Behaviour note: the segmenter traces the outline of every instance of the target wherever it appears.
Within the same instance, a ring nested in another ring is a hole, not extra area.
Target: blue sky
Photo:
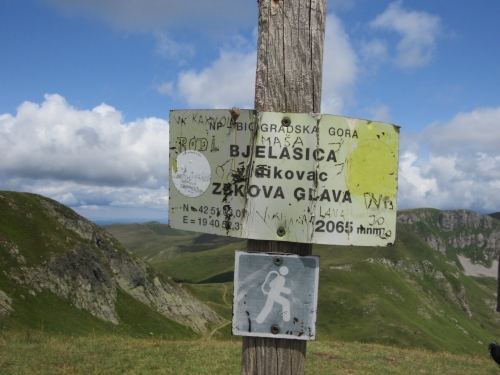
[[[56,199],[93,220],[124,219],[166,219],[168,203],[168,117],[170,109],[253,107],[256,49],[257,2],[253,0],[193,0],[189,3],[169,0],[0,0],[0,169],[0,189],[35,192]],[[443,209],[467,208],[483,213],[500,211],[500,107],[499,72],[500,1],[486,0],[474,4],[463,1],[409,1],[329,0],[324,65],[322,112],[389,122],[401,126],[399,190],[399,208],[432,207]]]

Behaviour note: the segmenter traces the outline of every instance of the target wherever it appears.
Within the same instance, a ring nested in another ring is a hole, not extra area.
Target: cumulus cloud
[[[170,82],[158,88],[171,95],[176,95],[182,97],[190,107],[205,108],[230,108],[234,106],[253,108],[256,64],[256,50],[252,42],[238,37],[235,46],[227,47],[221,50],[218,58],[207,67],[199,71],[193,70],[182,71],[179,75],[173,91]],[[323,78],[322,113],[339,113],[344,106],[346,100],[350,100],[358,71],[356,54],[352,47],[348,36],[345,32],[340,20],[335,15],[328,15],[326,24],[324,56]]]
[[[115,205],[124,207],[133,205],[145,207],[166,207],[163,197],[167,195],[164,190],[168,183],[168,123],[162,119],[148,118],[125,123],[120,112],[108,105],[102,104],[91,110],[79,110],[69,105],[61,95],[45,95],[45,100],[40,104],[25,102],[19,107],[15,116],[8,114],[0,115],[0,147],[2,154],[0,161],[0,189],[33,191],[51,197],[71,206],[106,206]]]
[[[253,26],[257,21],[257,3],[244,0],[219,0],[215,1],[193,0],[186,2],[171,0],[71,0],[39,0],[69,14],[82,14],[104,20],[117,28],[134,31],[157,31],[175,27],[175,28],[196,29],[200,31],[221,31],[240,26]]]
[[[335,15],[329,14],[326,20],[323,72],[322,112],[325,113],[339,114],[342,110],[346,100],[350,100],[358,71],[358,59],[356,54],[352,47],[349,37],[345,31],[341,22]]]
[[[163,95],[170,95],[170,96],[174,95],[174,82],[165,82],[154,86],[157,92]]]
[[[400,163],[399,194],[401,203],[406,207],[416,207],[429,206],[439,208],[466,208],[485,213],[500,211],[500,196],[497,191],[500,184],[500,129],[497,125],[500,121],[500,108],[483,108],[467,113],[460,113],[447,123],[433,124],[425,129],[416,140],[420,145],[419,152],[415,146],[412,151],[403,152]]]
[[[177,42],[174,40],[167,34],[163,32],[155,32],[156,42],[156,48],[155,52],[159,55],[165,58],[170,59],[174,59],[184,61],[181,59],[188,58],[192,58],[195,54],[195,48],[192,44]]]
[[[383,122],[390,123],[391,119],[390,111],[390,107],[386,105],[380,105],[378,106],[370,107],[365,110],[369,113],[370,113],[370,119],[372,119],[372,121],[378,121]]]
[[[375,30],[385,30],[395,32],[400,35],[400,40],[396,47],[396,52],[393,58],[395,64],[403,68],[414,68],[426,65],[431,61],[434,56],[436,45],[436,39],[443,34],[443,28],[439,17],[428,13],[408,10],[402,7],[402,1],[396,1],[389,5],[386,11],[376,17],[370,24],[371,28]],[[387,46],[383,40],[375,39],[364,46],[364,53],[368,56],[379,58],[386,59],[387,55]]]
[[[255,50],[249,52],[237,50],[222,50],[218,59],[212,62],[210,66],[198,72],[194,70],[183,71],[179,75],[177,85],[178,92],[184,99],[190,107],[207,108],[230,108],[234,106],[245,108],[253,108],[256,64],[256,54]]]
[[[360,54],[366,62],[373,64],[376,66],[380,63],[385,62],[389,60],[388,46],[388,42],[381,39],[376,38],[370,41],[362,41],[360,48]]]
[[[121,186],[126,185],[159,186],[166,177],[165,162],[168,157],[168,124],[163,120],[155,118],[140,119],[129,123],[124,123],[120,112],[103,103],[91,110],[78,110],[72,107],[60,95],[45,95],[45,101],[40,105],[25,101],[18,109],[16,117],[8,114],[0,116],[0,146],[3,156],[0,160],[0,171],[8,177],[48,178],[65,181],[74,181],[99,185]]]
[[[500,154],[500,128],[498,124],[500,123],[500,107],[495,108],[480,108],[468,113],[460,113],[447,123],[441,124],[437,123],[430,126],[424,131],[423,137],[428,139],[435,152],[458,153],[470,153],[483,152]]]

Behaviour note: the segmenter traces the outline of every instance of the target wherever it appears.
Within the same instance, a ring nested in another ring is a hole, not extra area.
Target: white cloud
[[[195,54],[195,48],[192,44],[177,42],[173,40],[170,36],[163,32],[155,32],[156,42],[156,48],[155,52],[159,55],[165,58],[172,59],[181,60],[181,64],[184,58],[192,58]]]
[[[159,93],[163,95],[168,95],[172,96],[174,93],[174,82],[165,82],[155,86],[155,88],[157,91]]]
[[[322,113],[339,114],[342,110],[346,101],[351,99],[353,87],[355,82],[358,71],[357,62],[357,56],[352,47],[349,38],[344,29],[339,19],[334,15],[331,14],[327,16],[326,24],[324,53],[323,74]]]
[[[45,95],[45,101],[40,105],[25,101],[18,109],[16,116],[4,115],[0,118],[0,146],[3,156],[0,160],[0,172],[7,177],[36,178],[48,178],[64,181],[75,181],[100,185],[122,186],[126,185],[159,186],[166,177],[165,164],[168,157],[168,123],[163,120],[155,118],[140,119],[129,123],[123,123],[121,113],[104,103],[91,110],[78,110],[72,107],[60,95]]]
[[[257,57],[255,43],[258,34],[255,28],[250,40],[237,34],[231,37],[229,42],[219,52],[219,57],[208,66],[200,70],[185,70],[180,72],[175,87],[170,94],[183,98],[191,108],[229,108],[233,107],[248,108],[253,108],[256,64]]]
[[[468,153],[483,152],[494,153],[500,156],[500,107],[495,108],[480,108],[468,113],[460,113],[448,123],[442,124],[434,124],[428,127],[424,132],[424,137],[428,139],[434,150],[441,152],[453,152]]]
[[[174,92],[170,91],[171,88],[167,82],[165,92],[171,95],[178,95],[184,99],[190,107],[203,108],[229,108],[234,107],[253,108],[257,51],[250,41],[246,40],[240,36],[235,36],[233,40],[233,46],[227,46],[221,50],[219,57],[208,66],[200,71],[191,70],[180,72]],[[358,70],[357,65],[357,57],[339,19],[333,15],[328,15],[326,24],[323,71],[322,113],[339,113],[343,108],[346,101],[350,101]]]
[[[244,0],[219,0],[215,1],[193,0],[186,2],[170,0],[80,0],[39,0],[69,14],[82,14],[105,20],[115,27],[122,29],[136,31],[157,31],[172,28],[197,29],[201,31],[226,31],[235,27],[256,25],[257,19],[257,3]]]
[[[370,115],[370,119],[373,121],[378,121],[383,122],[390,123],[391,119],[390,112],[390,107],[386,105],[379,105],[381,106],[367,108],[366,111],[371,114]]]
[[[387,41],[380,39],[376,38],[368,42],[361,42],[360,54],[366,62],[376,65],[385,62],[389,60],[388,44]]]
[[[249,108],[253,108],[256,64],[256,54],[255,49],[249,52],[236,50],[225,50],[220,53],[219,58],[213,62],[210,66],[198,72],[192,70],[181,72],[179,75],[177,86],[178,93],[184,98],[190,107],[205,108],[230,108],[234,107]]]
[[[485,213],[500,211],[500,195],[497,190],[500,185],[500,149],[498,145],[500,141],[500,108],[483,108],[467,113],[460,113],[447,123],[441,124],[434,124],[428,127],[414,140],[420,143],[422,152],[409,151],[403,152],[400,163],[399,196],[402,207],[418,207],[429,206],[439,208],[466,208]]]
[[[390,4],[385,12],[376,17],[369,25],[374,29],[393,31],[399,34],[402,37],[396,47],[396,54],[394,58],[395,64],[403,68],[413,68],[423,66],[429,63],[434,56],[436,45],[436,39],[443,33],[440,17],[424,12],[412,11],[402,8],[402,1],[397,1]],[[368,46],[367,51],[384,57],[384,52],[381,43],[373,41]]]
[[[429,198],[438,192],[437,182],[435,178],[430,178],[423,176],[423,172],[417,164],[418,158],[416,154],[406,151],[400,156],[399,165],[398,190],[399,208],[418,207],[431,207],[435,202]]]
[[[164,189],[168,184],[168,123],[162,119],[148,118],[124,123],[121,113],[109,105],[102,104],[91,110],[78,110],[68,104],[61,95],[45,95],[45,101],[40,104],[25,102],[19,107],[16,115],[0,114],[0,147],[2,154],[0,161],[0,188],[5,189],[37,192],[74,207],[83,206],[137,206],[155,208],[162,206],[166,209],[165,201],[159,198],[168,195]]]

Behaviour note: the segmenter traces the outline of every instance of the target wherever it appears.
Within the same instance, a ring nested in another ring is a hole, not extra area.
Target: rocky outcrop
[[[500,221],[488,215],[484,216],[469,210],[457,210],[441,211],[430,209],[417,209],[398,212],[398,222],[404,226],[406,230],[422,238],[428,245],[441,253],[454,259],[459,255],[473,257],[472,262],[491,268],[492,263],[499,258],[500,250]]]
[[[420,221],[420,220],[419,216],[415,213],[411,212],[399,212],[397,216],[397,221],[402,224],[406,225],[410,225],[416,222]]]
[[[191,327],[199,332],[203,332],[207,323],[221,323],[222,319],[213,311],[186,292],[175,285],[168,282],[156,273],[143,261],[135,257],[125,256],[116,251],[101,235],[96,235],[96,243],[106,260],[114,276],[113,279],[120,288],[138,300],[153,308],[165,316],[177,322]]]
[[[75,216],[73,212],[71,211],[64,214],[61,210],[62,207],[58,207],[58,204],[42,199],[40,201],[41,205],[47,209],[48,213],[54,217],[65,227],[78,235],[85,240],[91,240],[93,236],[93,223],[89,221],[78,215]],[[63,208],[67,209],[66,207]]]
[[[455,248],[464,248],[470,246],[485,247],[485,240],[482,234],[475,234],[464,232],[462,232],[455,236],[448,239],[449,244]]]
[[[37,290],[46,289],[62,297],[71,299],[74,306],[87,311],[98,318],[118,324],[119,319],[115,309],[117,294],[113,281],[101,260],[95,255],[90,246],[80,245],[70,253],[55,257],[44,267],[26,272],[26,283]]]
[[[483,216],[473,211],[465,210],[455,210],[453,211],[443,211],[439,213],[438,221],[440,228],[445,231],[451,231],[462,228],[479,228],[483,220]]]
[[[1,245],[6,248],[11,258],[17,261],[19,267],[13,267],[7,276],[16,283],[26,285],[37,291],[48,290],[61,297],[69,299],[76,308],[87,311],[97,317],[115,324],[119,324],[120,318],[115,307],[119,289],[157,311],[167,318],[191,328],[197,332],[206,332],[208,324],[220,324],[224,320],[212,310],[136,256],[123,248],[106,232],[61,204],[39,197],[39,201],[46,214],[72,233],[71,238],[67,237],[65,243],[73,247],[71,251],[53,253],[49,259],[37,265],[27,266],[20,247],[13,241],[2,241]],[[11,306],[12,300],[0,291],[0,314],[6,315],[13,311]]]
[[[11,257],[15,259],[18,263],[22,264],[26,264],[26,259],[19,253],[19,249],[18,246],[13,243],[4,241],[2,241],[3,243],[6,247]]]
[[[470,317],[472,317],[472,313],[469,307],[469,305],[466,298],[466,291],[464,286],[462,285],[461,284],[460,290],[457,294],[458,300],[461,307],[464,312]]]
[[[455,236],[451,236],[448,240],[448,243],[453,247],[457,249],[462,249],[472,247],[484,253],[485,257],[490,260],[497,260],[500,250],[500,231],[497,230],[490,233],[472,233],[465,231],[459,233]]]
[[[486,248],[491,249],[496,249],[500,250],[500,229],[499,231],[495,231],[491,233],[488,237],[486,241]]]
[[[423,238],[424,240],[429,246],[443,254],[445,257],[446,255],[446,246],[441,238],[439,238],[436,236],[432,234],[429,235]]]
[[[407,211],[399,211],[397,215],[397,221],[402,224],[406,225],[410,225],[423,220],[429,220],[432,214],[424,209],[421,210]]]
[[[0,290],[0,315],[9,316],[14,310],[11,305],[12,305],[12,299],[7,296],[4,292]]]
[[[495,222],[495,219],[492,217],[488,215],[487,215],[483,217],[483,228],[486,229],[492,229]]]

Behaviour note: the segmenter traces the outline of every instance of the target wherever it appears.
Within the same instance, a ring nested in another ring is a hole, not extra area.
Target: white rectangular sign
[[[315,340],[318,291],[319,267],[319,256],[281,255],[277,254],[251,253],[236,251],[232,330],[233,335],[308,340]]]
[[[331,115],[295,114],[264,112],[257,119],[254,110],[243,110],[238,114],[229,110],[178,110],[170,113],[170,174],[169,221],[173,228],[244,238],[327,244],[381,246],[392,245],[395,240],[399,131],[397,126],[382,123]]]

